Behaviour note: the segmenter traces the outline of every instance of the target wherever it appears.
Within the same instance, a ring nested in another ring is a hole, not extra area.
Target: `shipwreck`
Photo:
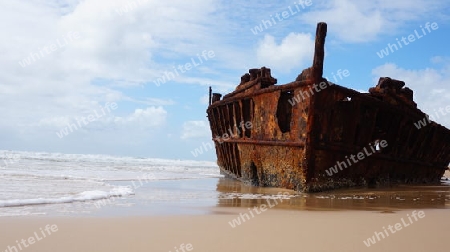
[[[405,82],[385,77],[380,78],[379,83],[365,94],[333,83],[323,77],[324,49],[327,27],[327,23],[318,23],[316,32],[314,58],[312,66],[302,71],[295,81],[277,86],[277,80],[271,76],[271,72],[269,68],[250,69],[248,73],[242,76],[240,83],[234,91],[224,96],[218,93],[209,92],[210,99],[207,113],[217,156],[217,161],[222,173],[230,177],[259,186],[279,187],[306,192],[316,192],[346,187],[394,184],[439,184],[441,178],[450,163],[450,130],[435,122],[428,120],[428,116],[417,108],[417,104],[413,101],[413,91],[405,86]],[[428,124],[420,129],[414,123],[427,119]]]

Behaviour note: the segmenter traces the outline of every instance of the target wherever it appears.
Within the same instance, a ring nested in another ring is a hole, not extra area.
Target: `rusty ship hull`
[[[368,93],[361,93],[330,82],[322,77],[323,71],[324,47],[327,26],[324,22],[317,25],[314,59],[312,67],[304,70],[295,81],[282,85],[277,85],[268,68],[252,69],[241,78],[241,82],[235,90],[221,98],[220,94],[210,92],[210,103],[207,112],[217,156],[217,162],[223,174],[259,186],[278,187],[307,192],[315,192],[355,186],[379,185],[395,183],[416,184],[438,184],[450,161],[450,130],[430,120],[425,127],[419,129],[414,125],[428,116],[418,109],[413,99],[413,93],[403,82],[387,78],[381,78],[377,86],[370,89]],[[380,142],[385,144],[381,149]]]

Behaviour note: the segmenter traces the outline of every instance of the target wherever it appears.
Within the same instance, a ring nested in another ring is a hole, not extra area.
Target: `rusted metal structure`
[[[428,116],[418,109],[413,100],[413,91],[405,86],[404,82],[387,78],[381,78],[377,86],[370,89],[368,93],[361,93],[330,82],[323,77],[324,46],[327,29],[326,22],[317,25],[313,66],[302,71],[295,81],[282,85],[275,85],[277,81],[268,68],[252,69],[241,77],[241,81],[236,90],[224,96],[210,91],[210,104],[207,111],[219,165],[222,173],[234,178],[260,186],[280,187],[307,192],[314,192],[346,187],[393,183],[439,183],[441,177],[450,163],[450,130],[432,121],[418,130],[414,123],[424,119]]]

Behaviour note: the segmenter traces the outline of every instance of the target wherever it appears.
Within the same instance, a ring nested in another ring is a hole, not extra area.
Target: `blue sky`
[[[428,113],[450,105],[450,54],[448,48],[450,29],[450,2],[434,0],[425,1],[351,0],[272,1],[204,0],[181,1],[133,0],[29,0],[25,1],[7,0],[0,3],[0,25],[2,32],[0,46],[2,70],[0,74],[0,149],[70,153],[105,154],[178,159],[215,160],[215,151],[211,149],[196,157],[191,153],[197,148],[212,142],[206,116],[208,85],[216,92],[227,93],[234,89],[249,68],[269,67],[279,84],[293,81],[300,72],[311,65],[316,24],[321,21],[328,22],[324,76],[332,80],[337,71],[349,70],[350,76],[337,80],[338,84],[360,91],[366,91],[377,82],[379,77],[386,76],[402,80],[415,91],[414,98],[422,110]],[[450,114],[436,120],[450,128]],[[378,55],[387,48],[389,54]],[[396,42],[406,38],[406,42]]]

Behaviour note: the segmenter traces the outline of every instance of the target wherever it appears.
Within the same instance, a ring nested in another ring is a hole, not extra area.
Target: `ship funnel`
[[[319,22],[317,25],[316,31],[315,44],[315,48],[313,62],[312,68],[313,72],[313,77],[315,81],[320,80],[322,79],[323,71],[324,53],[325,39],[327,31],[327,24],[324,22]]]

